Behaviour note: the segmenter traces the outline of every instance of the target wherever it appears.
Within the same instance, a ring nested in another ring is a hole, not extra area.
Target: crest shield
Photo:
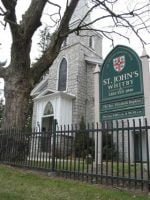
[[[120,56],[113,59],[113,66],[115,70],[115,71],[120,72],[124,69],[125,65],[125,56]]]

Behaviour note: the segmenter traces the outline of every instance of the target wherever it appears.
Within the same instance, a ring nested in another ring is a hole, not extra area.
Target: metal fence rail
[[[147,124],[147,119],[143,120],[140,120],[108,122],[101,124],[88,124],[85,126],[70,125],[57,127],[55,122],[51,131],[45,132],[32,132],[16,130],[11,129],[6,131],[1,131],[0,138],[0,159],[1,163],[23,167],[33,168],[55,172],[56,174],[67,178],[71,178],[98,184],[110,184],[122,187],[135,188],[150,191],[150,128]]]

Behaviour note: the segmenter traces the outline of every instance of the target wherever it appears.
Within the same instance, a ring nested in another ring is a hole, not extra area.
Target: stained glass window
[[[63,58],[60,64],[59,71],[59,75],[58,86],[58,90],[61,91],[65,91],[66,90],[67,78],[67,62],[65,58]]]

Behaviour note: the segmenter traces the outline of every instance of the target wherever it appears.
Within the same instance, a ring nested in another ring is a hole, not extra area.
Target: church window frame
[[[54,111],[52,103],[49,101],[48,101],[45,106],[44,109],[43,113],[43,117],[52,116],[54,115]]]
[[[95,40],[93,35],[91,36],[89,36],[89,47],[94,50],[95,46]]]
[[[68,81],[68,62],[66,58],[67,57],[63,57],[60,62],[59,65],[58,69],[58,73],[57,78],[58,76],[57,86],[57,90],[60,91],[67,91]],[[63,66],[64,68],[63,61],[65,61],[66,65],[65,64],[65,68],[66,66],[65,71],[63,75],[61,73],[60,75],[62,68]]]

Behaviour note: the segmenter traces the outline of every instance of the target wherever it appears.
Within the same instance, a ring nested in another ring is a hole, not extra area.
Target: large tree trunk
[[[27,118],[29,105],[30,92],[31,90],[29,83],[26,79],[19,77],[16,76],[16,78],[9,78],[9,80],[5,82],[5,101],[6,101],[5,105],[4,116],[3,129],[13,128],[17,128],[22,129],[25,127],[25,123]]]
[[[30,94],[32,88],[31,87],[30,65],[30,47],[31,41],[26,42],[21,35],[22,34],[18,34],[18,36],[13,42],[11,52],[11,62],[9,67],[8,68],[7,77],[6,75],[5,82],[4,90],[5,98],[5,103],[3,127],[1,127],[5,129],[10,128],[15,128],[24,129],[28,111]]]

